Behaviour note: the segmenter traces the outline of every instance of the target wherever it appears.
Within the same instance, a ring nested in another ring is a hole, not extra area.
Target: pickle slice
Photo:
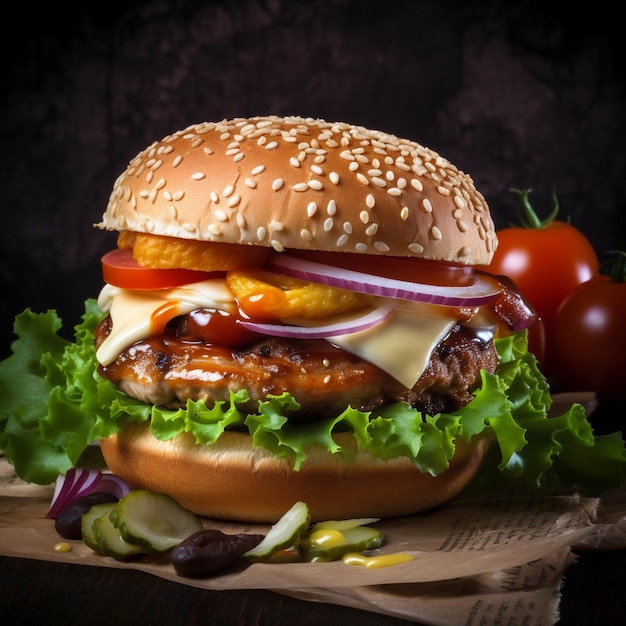
[[[121,499],[111,511],[110,516],[111,522],[118,531],[124,541],[141,546],[149,554],[157,556],[165,553],[180,543],[190,535],[203,527],[201,518],[182,506],[169,496],[144,489],[132,491]]]
[[[95,519],[92,524],[92,530],[96,540],[100,548],[100,553],[106,556],[110,556],[119,561],[125,561],[139,555],[147,553],[141,546],[124,541],[119,531],[113,524],[110,518],[110,513],[105,513]]]
[[[308,506],[303,502],[296,502],[270,529],[264,539],[254,548],[243,555],[246,558],[256,560],[265,560],[269,559],[281,550],[293,546],[298,538],[310,525],[310,512]]]
[[[94,533],[93,522],[99,517],[103,515],[109,515],[111,511],[116,505],[118,503],[112,502],[93,505],[90,509],[81,516],[81,530],[82,538],[85,544],[97,553],[101,554],[101,547]]]
[[[303,559],[309,562],[326,562],[335,560],[347,553],[360,552],[378,548],[384,543],[384,534],[378,529],[367,526],[354,526],[337,530],[332,528],[312,529],[299,538],[295,547]]]

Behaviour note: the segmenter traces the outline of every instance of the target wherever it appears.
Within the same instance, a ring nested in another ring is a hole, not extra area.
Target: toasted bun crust
[[[363,453],[356,453],[355,461],[347,462],[335,455],[321,451],[312,453],[301,470],[295,472],[288,461],[276,459],[264,449],[253,446],[250,435],[231,432],[224,433],[213,446],[195,445],[193,438],[186,433],[166,442],[153,438],[147,423],[126,423],[118,434],[101,441],[102,453],[111,471],[122,476],[135,488],[146,488],[171,495],[181,504],[200,515],[207,517],[257,523],[275,523],[297,500],[305,501],[310,509],[313,521],[367,517],[387,518],[412,514],[427,510],[446,502],[460,493],[478,471],[487,451],[488,441],[479,438],[472,445],[461,443],[448,469],[436,477],[421,473],[406,459],[383,462]],[[355,439],[348,433],[340,435],[340,445],[355,448]]]
[[[282,251],[289,248],[417,257],[472,265],[489,263],[498,243],[487,204],[470,177],[435,152],[409,140],[357,126],[294,117],[282,118],[272,116],[228,120],[194,125],[159,140],[137,155],[117,180],[99,228],[131,231],[205,241],[266,246]]]

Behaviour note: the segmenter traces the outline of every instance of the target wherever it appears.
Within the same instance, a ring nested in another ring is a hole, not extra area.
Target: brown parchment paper
[[[10,556],[113,568],[132,568],[186,585],[214,590],[237,589],[267,589],[305,600],[338,604],[434,625],[485,624],[506,620],[528,624],[552,624],[558,617],[559,588],[564,570],[572,559],[571,546],[583,546],[593,549],[626,547],[626,494],[620,493],[604,501],[575,496],[552,497],[460,498],[441,508],[421,515],[377,522],[387,540],[380,553],[404,552],[410,554],[414,560],[393,567],[374,569],[346,565],[341,562],[308,564],[289,559],[274,563],[258,563],[233,569],[221,575],[201,580],[181,578],[165,558],[158,561],[144,559],[123,563],[96,554],[80,541],[71,542],[72,550],[67,553],[56,552],[53,547],[60,539],[46,515],[54,488],[27,484],[18,479],[4,458],[0,458],[0,554]],[[205,520],[205,525],[229,532],[266,532],[269,527]]]

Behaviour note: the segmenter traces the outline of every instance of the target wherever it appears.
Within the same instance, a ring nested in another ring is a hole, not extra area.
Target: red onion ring
[[[130,486],[121,477],[111,474],[106,474],[97,469],[77,468],[71,468],[63,475],[59,475],[56,481],[55,488],[52,498],[50,507],[46,515],[46,518],[57,519],[69,505],[77,499],[95,492],[104,492],[111,493],[119,499],[130,491]]]
[[[382,277],[371,274],[340,268],[279,253],[272,256],[269,262],[273,269],[286,275],[305,280],[375,296],[414,301],[430,304],[448,306],[481,306],[491,302],[500,294],[501,288],[497,280],[492,280],[483,274],[477,274],[472,285],[455,287],[432,285]]]
[[[238,321],[246,329],[268,335],[293,338],[311,339],[324,338],[349,334],[369,329],[385,321],[397,307],[394,303],[386,302],[380,306],[363,314],[337,322],[320,326],[301,326],[281,324],[258,323],[244,320]]]

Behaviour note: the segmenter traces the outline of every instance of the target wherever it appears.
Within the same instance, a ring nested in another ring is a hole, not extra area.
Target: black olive
[[[89,511],[93,505],[102,503],[115,502],[118,500],[114,495],[104,492],[94,492],[85,496],[78,498],[67,507],[63,512],[55,521],[55,531],[62,537],[66,539],[82,539],[81,526],[81,519],[82,515]]]
[[[244,553],[257,546],[264,537],[263,535],[247,534],[230,535],[214,529],[205,529],[192,534],[171,551],[171,561],[177,574],[188,577],[202,577],[228,568],[236,563]]]

